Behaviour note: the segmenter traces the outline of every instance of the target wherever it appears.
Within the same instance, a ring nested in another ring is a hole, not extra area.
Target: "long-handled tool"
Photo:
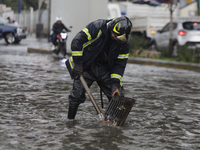
[[[81,74],[80,79],[85,89],[89,96],[92,103],[96,110],[99,117],[100,121],[104,121],[105,117],[104,119],[104,116],[100,110],[95,100],[94,99],[94,98],[91,93],[82,75]]]

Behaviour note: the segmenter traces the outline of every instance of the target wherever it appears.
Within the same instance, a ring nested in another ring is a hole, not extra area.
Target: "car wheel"
[[[5,41],[9,44],[15,43],[14,42],[15,40],[15,36],[11,33],[9,33],[5,35]]]

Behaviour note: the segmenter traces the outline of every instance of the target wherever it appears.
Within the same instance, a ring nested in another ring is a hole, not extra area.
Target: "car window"
[[[0,18],[0,24],[6,24],[7,23],[5,19],[1,17]]]
[[[200,22],[184,22],[183,24],[183,28],[189,30],[200,30]]]
[[[170,28],[170,23],[168,23],[162,30],[162,32],[169,32]],[[173,23],[173,30],[177,28],[177,23]]]
[[[177,28],[177,23],[173,23],[173,30]]]
[[[170,24],[168,23],[162,30],[162,32],[166,32],[170,30],[169,29]]]

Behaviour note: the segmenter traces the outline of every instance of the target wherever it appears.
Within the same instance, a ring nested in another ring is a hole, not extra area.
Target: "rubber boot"
[[[79,104],[74,104],[76,105],[69,104],[68,115],[68,119],[74,119],[76,115],[76,114]]]

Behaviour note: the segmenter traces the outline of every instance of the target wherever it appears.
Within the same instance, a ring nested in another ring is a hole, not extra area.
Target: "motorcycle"
[[[52,52],[56,54],[57,55],[59,55],[60,52],[65,58],[66,52],[66,43],[68,36],[67,32],[64,30],[62,32],[58,34],[56,39],[57,45],[57,47],[56,45],[53,49],[52,47]]]

